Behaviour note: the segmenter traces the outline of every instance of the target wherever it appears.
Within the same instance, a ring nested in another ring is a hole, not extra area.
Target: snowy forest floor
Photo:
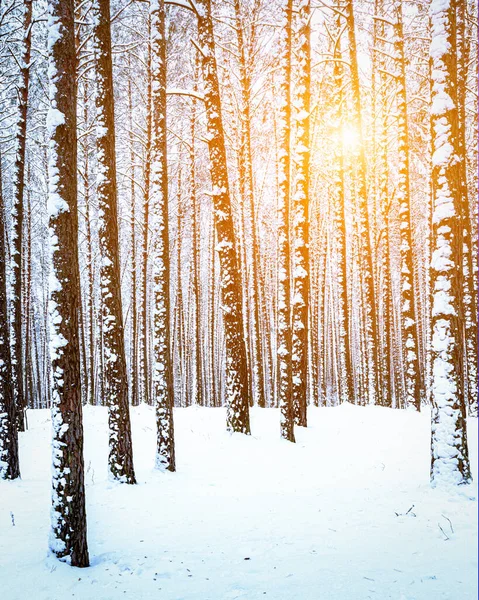
[[[85,408],[85,459],[90,569],[73,569],[47,555],[50,499],[50,411],[29,411],[29,432],[20,434],[22,481],[0,483],[0,597],[4,600],[128,599],[201,600],[265,599],[278,600],[472,600],[477,598],[477,420],[469,421],[469,438],[475,483],[466,489],[450,492],[429,489],[429,412],[417,413],[373,407],[363,408],[346,405],[335,408],[309,409],[309,428],[296,428],[297,445],[279,439],[279,413],[273,409],[252,409],[252,436],[230,435],[224,431],[224,409],[187,408],[175,410],[177,474],[154,472],[155,426],[153,409],[143,406],[132,410],[132,426],[138,486],[126,486],[107,481],[107,411],[102,408]]]

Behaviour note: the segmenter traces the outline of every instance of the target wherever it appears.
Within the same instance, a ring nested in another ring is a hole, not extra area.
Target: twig
[[[406,513],[399,513],[395,512],[395,515],[398,516],[406,516],[410,515],[411,516],[416,517],[416,514],[413,512],[411,512],[415,505],[413,503]]]
[[[443,534],[445,538],[445,542],[446,541],[450,539],[444,531],[440,524],[438,522],[438,526],[441,531]]]
[[[452,533],[454,533],[454,531],[452,523],[450,519],[444,515],[442,514],[441,516],[448,521],[450,526],[451,532]]]

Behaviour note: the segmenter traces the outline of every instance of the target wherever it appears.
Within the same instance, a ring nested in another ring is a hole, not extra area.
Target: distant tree
[[[148,43],[146,61],[146,81],[145,108],[146,112],[145,133],[143,178],[143,212],[141,250],[140,285],[140,322],[139,326],[140,332],[140,366],[139,389],[141,401],[150,405],[150,377],[148,343],[149,336],[148,307],[148,289],[149,243],[150,237],[149,233],[150,221],[150,194],[152,135],[152,52],[150,40],[151,21],[148,16]]]
[[[377,328],[378,322],[376,297],[374,281],[373,256],[367,187],[367,170],[362,115],[362,108],[358,61],[355,18],[353,0],[346,0],[344,7],[349,53],[351,104],[351,121],[357,129],[358,143],[353,146],[354,155],[355,184],[359,215],[358,224],[360,265],[363,288],[365,332],[365,350],[368,366],[367,373],[369,382],[367,391],[371,401],[376,402],[379,397],[378,372],[378,343]]]
[[[347,401],[353,403],[355,398],[354,389],[354,380],[351,359],[351,350],[349,304],[350,299],[348,275],[348,265],[346,243],[346,210],[343,135],[344,119],[344,68],[341,45],[343,18],[340,11],[333,13],[333,25],[331,29],[331,53],[334,60],[333,67],[333,83],[334,95],[332,99],[334,136],[334,158],[333,193],[332,201],[336,224],[336,245],[338,260],[338,281],[339,285],[338,304],[338,316],[339,338],[340,392],[341,401]]]
[[[18,446],[18,438],[15,405],[14,401],[11,362],[10,332],[8,314],[6,265],[7,261],[5,230],[5,209],[3,192],[1,154],[0,157],[0,479],[15,479],[20,477]]]
[[[24,388],[23,347],[24,343],[23,330],[22,295],[23,235],[25,178],[26,168],[26,152],[27,118],[30,76],[30,66],[32,23],[32,10],[33,0],[23,0],[23,37],[21,46],[20,67],[20,84],[18,90],[18,116],[16,138],[16,148],[14,174],[14,199],[12,215],[13,221],[11,260],[12,310],[12,334],[11,338],[12,348],[13,381],[19,431],[25,431],[25,418],[24,411],[26,407]]]
[[[135,152],[135,146],[133,126],[133,112],[132,83],[133,75],[130,54],[128,60],[128,82],[127,86],[128,94],[129,135],[130,155],[130,237],[131,256],[130,259],[131,281],[130,302],[131,322],[130,365],[130,386],[131,404],[135,406],[139,405],[140,399],[138,381],[138,369],[139,365],[138,354],[138,314],[137,291],[137,254],[136,191],[137,183],[135,179],[136,171],[135,165],[136,161]]]
[[[266,406],[264,383],[264,373],[260,326],[260,300],[259,263],[260,257],[257,227],[257,217],[255,208],[251,132],[251,120],[252,96],[251,82],[252,56],[255,50],[257,27],[253,24],[251,28],[251,38],[248,45],[246,38],[245,10],[241,5],[240,0],[234,0],[235,22],[235,28],[237,41],[240,78],[241,103],[240,112],[240,134],[238,159],[239,183],[243,214],[249,213],[251,234],[252,258],[251,268],[253,285],[250,295],[252,303],[251,318],[252,327],[251,338],[251,347],[254,400],[257,405],[261,407]],[[255,0],[250,8],[253,21],[258,18],[259,1]]]
[[[195,367],[196,403],[201,406],[205,406],[205,381],[203,364],[203,343],[201,331],[201,275],[200,270],[201,266],[200,257],[200,217],[196,177],[195,136],[197,112],[196,107],[196,99],[192,98],[192,113],[190,119],[189,163],[190,174],[189,183],[189,192],[191,204],[192,234],[192,284],[195,308],[194,325],[195,347]],[[178,201],[180,209],[181,201],[179,197]]]

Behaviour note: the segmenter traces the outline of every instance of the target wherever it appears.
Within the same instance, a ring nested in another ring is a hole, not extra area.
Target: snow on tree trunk
[[[364,300],[366,350],[368,366],[368,393],[371,404],[379,399],[378,378],[378,365],[377,310],[374,281],[373,261],[367,190],[365,148],[362,127],[361,100],[357,50],[354,13],[352,0],[347,0],[344,10],[346,17],[351,77],[351,122],[357,130],[358,136],[358,143],[353,146],[353,163],[356,181],[356,191],[359,208],[360,265],[361,266]]]
[[[463,268],[465,331],[464,329],[465,360],[466,404],[473,415],[477,413],[478,381],[478,360],[477,299],[474,287],[474,275],[471,217],[470,213],[467,183],[466,136],[466,107],[468,64],[469,56],[466,29],[466,0],[457,3],[457,48],[458,60],[457,83],[457,99],[459,126],[459,134],[458,149],[461,162],[461,181],[462,189],[461,196],[463,204],[462,212],[463,220]],[[474,199],[477,206],[477,193]]]
[[[277,295],[278,299],[277,316],[277,349],[278,371],[278,402],[281,414],[280,423],[281,437],[294,443],[294,420],[292,390],[292,338],[291,313],[290,223],[291,163],[290,155],[291,135],[291,74],[292,52],[292,24],[293,0],[284,0],[282,7],[282,17],[280,27],[280,82],[279,131],[279,165],[278,224],[277,228],[278,244],[278,251],[277,255],[278,269]]]
[[[375,207],[376,213],[378,247],[377,251],[378,273],[378,305],[378,332],[380,344],[379,363],[380,395],[377,402],[384,406],[392,406],[393,396],[392,358],[394,326],[392,321],[393,311],[391,280],[391,272],[389,222],[391,205],[388,186],[388,144],[389,110],[388,103],[389,77],[387,71],[386,57],[390,42],[386,38],[384,16],[384,0],[376,0],[373,39],[372,103],[374,152]]]
[[[152,144],[151,167],[151,198],[154,233],[153,247],[154,333],[153,392],[156,412],[157,436],[156,467],[175,472],[175,456],[173,415],[174,393],[171,356],[170,317],[170,266],[168,224],[168,175],[167,171],[166,84],[167,67],[166,59],[165,6],[164,0],[150,0],[152,60]]]
[[[203,350],[201,334],[201,293],[200,252],[200,218],[198,201],[197,196],[195,150],[196,100],[193,98],[190,122],[190,142],[189,146],[190,188],[192,240],[192,282],[195,310],[195,369],[196,403],[200,406],[205,406],[206,389],[203,364]]]
[[[310,0],[299,0],[297,20],[298,28],[298,48],[296,57],[297,61],[298,78],[296,84],[295,107],[296,135],[294,160],[296,168],[296,185],[292,201],[294,237],[293,275],[292,324],[292,392],[294,417],[296,425],[307,426],[307,403],[309,347],[309,233],[310,133],[311,60],[310,38],[311,34],[310,20],[311,16]]]
[[[25,418],[24,411],[26,407],[24,392],[23,341],[22,284],[24,199],[26,162],[26,137],[30,71],[32,15],[32,0],[23,0],[23,38],[21,47],[20,68],[20,83],[18,89],[18,115],[16,137],[16,146],[14,172],[13,176],[14,194],[12,213],[12,233],[11,266],[10,277],[12,293],[11,298],[12,311],[11,356],[13,371],[13,387],[19,431],[25,431]]]
[[[260,326],[260,302],[259,267],[260,256],[258,240],[254,195],[253,171],[251,141],[251,82],[249,70],[252,66],[246,52],[245,33],[240,0],[234,0],[235,24],[238,47],[240,76],[241,102],[240,114],[241,134],[239,165],[239,186],[242,191],[243,213],[246,214],[249,210],[249,227],[251,231],[251,250],[252,254],[251,271],[253,283],[251,293],[251,301],[253,305],[251,312],[252,335],[251,335],[253,379],[254,404],[264,408],[266,404],[265,396],[264,375]],[[253,20],[257,15],[253,13]]]
[[[8,317],[7,284],[6,265],[8,258],[6,252],[6,245],[5,210],[2,181],[2,167],[0,154],[0,479],[15,479],[20,477],[20,473],[18,449],[18,437],[15,405],[13,393],[10,335],[10,330]]]
[[[83,133],[82,139],[79,142],[83,157],[83,171],[82,175],[83,183],[84,222],[85,226],[86,250],[85,261],[86,259],[87,278],[86,293],[85,293],[87,321],[86,331],[88,342],[88,402],[93,406],[96,402],[95,367],[95,356],[96,352],[95,343],[95,317],[94,266],[93,255],[92,232],[90,210],[91,206],[90,177],[90,137],[87,133],[90,126],[89,119],[89,79],[86,74],[83,81],[82,107]]]
[[[175,312],[176,331],[175,335],[178,357],[177,364],[178,382],[178,400],[177,405],[184,406],[188,405],[185,401],[186,396],[184,388],[187,382],[184,376],[184,349],[186,345],[186,337],[184,334],[184,310],[181,261],[182,253],[183,225],[182,179],[181,168],[178,174],[177,207],[176,251],[177,263],[176,293]]]
[[[343,125],[343,108],[344,96],[342,92],[343,86],[343,68],[341,46],[342,17],[339,13],[334,15],[334,26],[332,30],[332,53],[335,60],[333,70],[333,83],[335,96],[332,103],[334,112],[333,122],[335,143],[334,154],[335,168],[333,188],[333,208],[336,225],[335,231],[336,237],[336,249],[338,264],[338,281],[339,287],[338,304],[339,348],[340,380],[340,401],[354,403],[354,385],[351,358],[351,344],[350,340],[348,274],[346,244],[346,208],[344,182],[344,154],[342,129]]]
[[[135,150],[133,124],[132,78],[131,59],[129,54],[128,61],[128,104],[129,126],[130,166],[131,171],[130,192],[130,240],[131,256],[130,260],[131,282],[130,300],[131,304],[131,334],[130,355],[131,359],[130,366],[130,387],[131,403],[134,407],[139,405],[138,375],[138,322],[137,299],[137,273],[136,222],[136,187]]]
[[[233,222],[233,218],[228,179],[226,154],[219,88],[210,0],[196,0],[195,5],[197,13],[198,35],[198,46],[200,54],[203,78],[207,126],[207,136],[211,166],[212,193],[217,241],[216,249],[219,255],[222,305],[226,355],[226,383],[227,429],[234,432],[250,433],[247,360],[243,321],[241,280]]]
[[[74,18],[74,0],[49,0],[48,8],[49,109],[47,119],[49,141],[48,190],[48,204],[51,260],[49,309],[50,323],[50,355],[52,363],[52,416],[53,436],[52,499],[50,549],[57,557],[73,566],[86,567],[89,563],[86,535],[86,518],[85,505],[79,331],[80,282],[78,256],[77,169],[76,130],[76,68]]]
[[[399,212],[401,243],[400,249],[401,259],[401,331],[403,348],[406,403],[419,411],[421,406],[422,385],[419,361],[418,318],[416,305],[417,301],[417,292],[415,284],[412,239],[412,233],[413,227],[412,218],[410,188],[409,145],[406,82],[406,65],[404,47],[402,0],[394,0],[394,46],[398,71],[396,80],[397,84],[396,97],[398,144],[398,172],[397,195],[399,206]]]
[[[112,478],[125,483],[135,483],[128,398],[128,389],[121,296],[116,171],[115,154],[114,99],[113,91],[109,0],[95,0],[95,20],[94,25],[97,93],[96,97],[97,115],[96,129],[98,154],[97,192],[99,211],[99,234],[101,253],[100,279],[102,303],[102,324],[104,351],[104,393],[109,415],[109,467]]]
[[[471,479],[467,440],[463,372],[462,331],[464,324],[462,261],[463,222],[461,192],[461,166],[458,151],[459,142],[457,96],[456,11],[456,0],[433,0],[430,7],[431,29],[431,40],[430,51],[432,86],[431,122],[433,139],[432,174],[433,196],[431,277],[432,309],[432,434],[431,481],[433,485],[469,483]]]
[[[143,231],[141,251],[141,263],[140,284],[141,296],[140,319],[140,391],[141,400],[146,404],[150,404],[150,378],[148,344],[148,278],[149,232],[150,192],[151,152],[152,118],[152,104],[151,100],[152,92],[151,67],[151,44],[148,44],[146,71],[147,84],[146,95],[146,119],[144,172],[143,219]],[[149,33],[151,30],[151,24],[150,19],[148,23]]]

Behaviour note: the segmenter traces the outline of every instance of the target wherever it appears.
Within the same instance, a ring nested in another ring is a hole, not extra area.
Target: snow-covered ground
[[[429,414],[347,406],[309,410],[310,428],[296,430],[297,445],[280,440],[277,410],[252,410],[252,437],[225,433],[223,409],[184,408],[175,411],[178,473],[154,472],[155,427],[153,410],[145,406],[132,410],[133,439],[138,486],[126,486],[107,481],[107,413],[103,408],[85,408],[85,454],[89,551],[92,567],[83,570],[71,568],[47,555],[50,500],[50,420],[48,411],[29,411],[30,431],[20,434],[22,481],[0,483],[0,600],[132,599],[197,600],[263,599],[280,600],[475,600],[477,596],[477,483],[454,493],[429,489]],[[477,482],[477,420],[469,421],[469,437],[474,477]]]

